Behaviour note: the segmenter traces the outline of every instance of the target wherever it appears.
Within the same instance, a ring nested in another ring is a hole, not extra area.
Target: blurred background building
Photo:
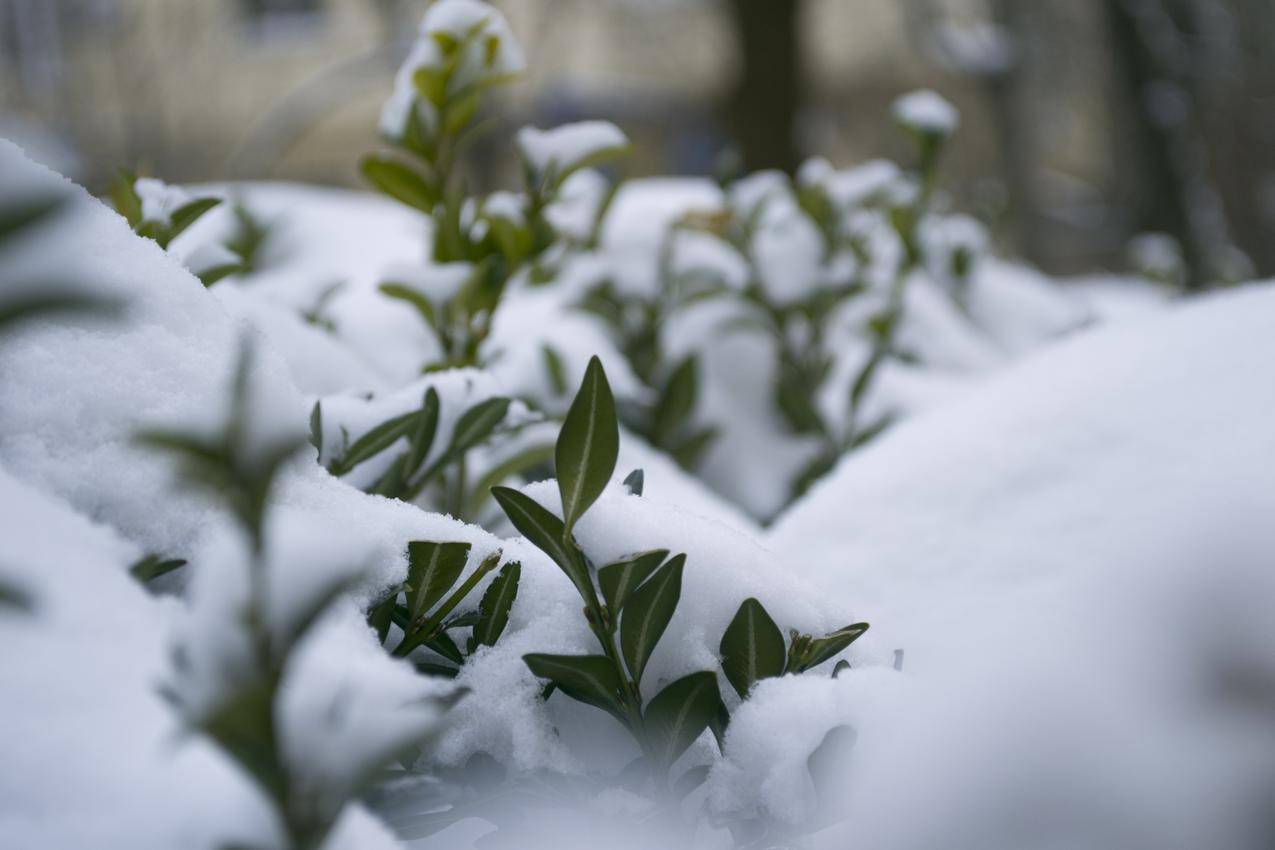
[[[840,166],[906,151],[888,116],[892,99],[919,86],[933,87],[961,107],[963,121],[944,175],[955,204],[987,220],[1004,246],[1057,273],[1118,266],[1131,236],[1149,230],[1177,237],[1196,278],[1275,273],[1275,4],[1269,0],[497,0],[528,53],[529,74],[493,107],[494,128],[468,163],[475,182],[488,187],[510,182],[509,131],[522,124],[548,125],[588,117],[613,119],[636,141],[624,174],[710,174],[734,157],[750,167],[790,168],[816,152]],[[376,116],[425,6],[424,0],[0,0],[0,133],[97,190],[123,165],[179,182],[237,179],[283,179],[356,186],[358,156],[376,147]]]

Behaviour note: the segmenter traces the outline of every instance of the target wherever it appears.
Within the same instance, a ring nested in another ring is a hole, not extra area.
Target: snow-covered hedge
[[[901,98],[893,116],[914,143],[914,161],[840,169],[813,159],[794,177],[614,182],[596,167],[624,154],[626,138],[606,121],[522,131],[509,143],[525,177],[520,191],[467,196],[455,165],[487,93],[520,71],[524,58],[502,16],[479,0],[436,0],[381,117],[386,146],[361,164],[377,196],[274,184],[178,188],[126,175],[111,193],[117,212],[0,142],[0,641],[0,833],[6,846],[373,848],[399,846],[847,847],[1266,846],[1272,835],[1261,802],[1272,794],[1270,618],[1275,394],[1260,373],[1275,340],[1275,295],[1261,284],[1166,309],[1166,290],[1144,280],[1070,286],[996,256],[981,225],[950,210],[938,169],[956,112],[930,91]]]

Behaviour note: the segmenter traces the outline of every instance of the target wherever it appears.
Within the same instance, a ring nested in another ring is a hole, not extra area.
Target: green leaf
[[[454,134],[462,130],[471,123],[480,103],[480,97],[478,92],[472,92],[455,99],[447,104],[443,114],[442,127],[442,132],[446,134]]]
[[[473,487],[472,494],[465,510],[465,517],[476,517],[490,494],[491,489],[513,476],[522,474],[538,466],[551,462],[553,457],[553,447],[550,443],[529,446],[487,470]]]
[[[213,197],[206,197],[193,200],[175,210],[171,217],[168,239],[170,241],[176,237],[209,211],[221,203],[221,199]]]
[[[545,343],[542,347],[542,353],[546,371],[549,377],[551,389],[555,396],[565,395],[568,390],[564,364],[556,349]]]
[[[149,554],[129,567],[130,574],[139,581],[145,583],[175,570],[185,565],[187,561],[183,559],[166,559],[154,554]]]
[[[838,678],[841,673],[851,669],[849,662],[843,659],[836,664],[831,675],[832,678]]]
[[[585,600],[590,599],[593,592],[591,580],[584,566],[572,550],[564,542],[565,537],[563,523],[549,511],[521,492],[507,487],[495,487],[490,491],[517,531],[554,560],[576,587]]]
[[[630,472],[623,481],[623,485],[631,495],[642,496],[644,488],[644,472],[640,467]]]
[[[410,449],[405,467],[407,475],[412,475],[425,462],[434,441],[440,410],[440,401],[436,389],[432,386],[427,389],[416,425],[409,438]]]
[[[436,312],[433,305],[425,295],[408,285],[390,282],[380,284],[378,288],[380,292],[388,297],[408,303],[419,313],[429,327],[436,328],[437,324]]]
[[[521,571],[519,562],[510,562],[504,566],[485,592],[479,604],[479,619],[472,632],[477,645],[494,646],[507,625],[511,608],[517,594]]]
[[[815,406],[813,399],[808,395],[803,386],[804,382],[789,376],[780,376],[774,387],[774,400],[776,405],[794,434],[822,434],[827,431],[821,415]]]
[[[697,359],[695,355],[690,355],[684,359],[672,373],[664,388],[653,415],[653,441],[660,446],[664,446],[682,429],[693,412],[698,392],[698,380]]]
[[[242,264],[237,261],[214,266],[199,272],[196,276],[205,287],[210,287],[227,276],[240,272],[242,268]]]
[[[384,643],[388,635],[390,626],[393,622],[399,591],[397,587],[382,600],[372,606],[367,615],[368,624],[376,631],[379,643]]]
[[[718,745],[719,751],[724,753],[726,732],[731,719],[729,710],[719,694],[719,698],[714,715],[710,723],[710,728]]]
[[[221,703],[216,710],[202,720],[200,727],[273,799],[282,799],[287,786],[284,768],[278,762],[274,726],[274,690],[263,682],[243,687]]]
[[[510,399],[497,397],[486,400],[467,410],[460,418],[454,428],[448,453],[452,457],[457,456],[488,438],[495,429],[504,419],[507,414],[510,403]]]
[[[360,171],[368,182],[385,194],[407,205],[431,214],[438,200],[436,193],[426,180],[411,168],[393,159],[375,156],[366,156],[360,164]]]
[[[127,221],[130,227],[135,229],[142,219],[142,208],[141,201],[135,190],[136,174],[122,168],[109,189],[109,196],[115,208]]]
[[[664,765],[671,765],[709,726],[716,712],[720,698],[715,673],[702,670],[672,682],[651,700],[644,713],[645,729],[656,755]]]
[[[785,642],[781,631],[757,599],[749,598],[743,602],[723,635],[719,648],[722,658],[722,668],[728,680],[741,697],[746,697],[753,684],[760,679],[779,676],[783,673],[786,660]]]
[[[598,655],[576,656],[537,654],[523,655],[524,661],[535,676],[549,680],[561,691],[574,699],[608,711],[627,725],[623,710],[621,694],[621,683],[614,666],[608,658]]]
[[[650,576],[664,561],[668,554],[667,550],[654,550],[636,555],[629,559],[601,567],[598,571],[598,583],[606,603],[613,616],[618,618],[631,592]]]
[[[406,485],[406,468],[407,454],[403,453],[395,457],[388,468],[367,492],[373,495],[381,495],[390,498],[399,498],[403,496]]]
[[[418,411],[411,411],[381,423],[370,430],[356,441],[341,458],[335,460],[330,469],[334,475],[343,475],[364,461],[378,454],[409,433],[413,428]]]
[[[630,594],[621,624],[620,635],[621,649],[633,682],[640,684],[647,661],[672,618],[680,598],[685,555],[679,554],[662,567],[645,583]]]
[[[810,643],[807,655],[802,661],[797,672],[803,672],[813,668],[831,659],[848,647],[865,633],[869,628],[869,623],[857,623],[842,628],[824,637],[813,639]]]
[[[459,673],[458,669],[452,666],[435,662],[419,660],[412,662],[414,669],[423,674],[429,676],[451,679],[456,678]]]
[[[676,462],[684,469],[692,471],[697,467],[704,454],[719,435],[719,429],[713,426],[708,426],[693,433],[680,443],[668,450]]]
[[[322,418],[321,402],[317,400],[312,408],[309,420],[309,427],[310,443],[317,451],[321,460],[323,445]]]
[[[425,642],[425,646],[455,664],[463,664],[464,658],[459,648],[446,632],[442,631],[429,640]]]
[[[575,523],[587,510],[604,490],[615,468],[619,444],[618,423],[614,399],[600,361],[595,355],[589,362],[581,387],[569,409],[556,445],[555,461],[563,509],[564,534],[570,535]]]
[[[407,607],[413,620],[423,617],[446,594],[459,578],[467,562],[471,544],[463,542],[443,542],[413,541],[408,544],[409,567],[406,585]]]

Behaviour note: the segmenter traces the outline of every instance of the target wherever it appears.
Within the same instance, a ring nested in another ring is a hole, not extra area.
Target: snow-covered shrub
[[[152,239],[164,249],[203,216],[223,202],[220,198],[211,196],[195,197],[180,187],[169,185],[156,178],[142,178],[123,170],[110,189],[110,197],[115,207],[137,234]],[[247,258],[226,245],[214,242],[202,244],[185,258],[185,264],[207,287],[232,274],[243,273],[248,269]],[[243,247],[251,249],[256,246],[248,241]]]
[[[380,769],[434,732],[442,703],[428,688],[382,675],[381,690],[359,695],[327,691],[321,668],[312,666],[308,655],[335,650],[323,633],[322,622],[332,616],[339,599],[361,580],[367,565],[335,558],[328,561],[280,554],[268,513],[278,474],[305,445],[300,429],[280,430],[254,418],[250,346],[245,342],[234,377],[229,408],[223,426],[215,432],[148,430],[139,437],[146,446],[175,455],[180,460],[181,484],[206,491],[222,502],[242,530],[247,545],[217,576],[215,587],[205,580],[196,591],[188,629],[174,648],[172,678],[163,688],[168,699],[190,727],[209,737],[254,781],[275,809],[283,847],[304,850],[322,847],[350,801],[366,787]]]
[[[625,150],[628,141],[614,125],[599,121],[583,122],[545,131],[527,127],[518,134],[517,143],[524,181],[523,193],[496,192],[484,198],[468,197],[456,173],[457,158],[476,132],[475,118],[488,91],[513,79],[523,69],[522,53],[499,12],[478,0],[440,0],[427,10],[415,46],[397,75],[394,93],[382,113],[381,134],[396,151],[396,156],[372,155],[362,161],[363,176],[382,192],[430,216],[432,227],[429,264],[418,268],[399,268],[389,272],[381,291],[412,305],[435,336],[441,355],[429,368],[472,366],[484,362],[483,345],[491,330],[491,322],[510,279],[527,265],[533,278],[549,274],[537,264],[559,238],[553,207],[568,202],[563,186],[580,170]]]
[[[555,449],[560,513],[554,512],[523,491],[498,486],[493,494],[514,527],[561,570],[578,594],[596,648],[592,654],[527,653],[521,657],[531,672],[548,683],[545,698],[554,691],[610,714],[632,736],[642,754],[614,781],[655,801],[684,798],[707,780],[711,764],[683,765],[676,779],[672,773],[688,749],[710,728],[719,748],[723,747],[731,715],[721,695],[716,671],[701,669],[672,679],[652,695],[646,667],[680,606],[687,555],[662,548],[629,553],[618,560],[596,566],[576,537],[575,527],[603,493],[615,472],[620,438],[616,404],[600,362],[593,358],[565,419]],[[835,658],[867,631],[867,623],[855,623],[818,638],[791,629],[789,645],[759,599],[745,598],[722,635],[719,647],[721,672],[743,701],[761,679],[800,674]],[[513,564],[489,587],[474,618],[454,620],[457,626],[473,626],[469,652],[482,644],[493,645],[505,627],[516,591],[520,566]],[[462,544],[420,543],[422,567],[417,571],[415,553],[407,594],[410,601],[424,585],[435,586],[434,601],[460,576],[468,547]],[[450,638],[442,647],[425,642],[447,633],[442,618],[455,607],[445,602],[414,631],[410,631],[394,654],[406,655],[422,643],[459,665],[462,656]],[[632,495],[642,495],[641,470],[628,475],[624,484]],[[731,831],[753,829],[758,824],[729,820]],[[835,759],[832,742],[811,759]],[[834,669],[833,676],[850,666],[843,660]],[[485,566],[491,569],[500,558],[497,552]],[[467,591],[464,586],[451,597],[456,600]]]

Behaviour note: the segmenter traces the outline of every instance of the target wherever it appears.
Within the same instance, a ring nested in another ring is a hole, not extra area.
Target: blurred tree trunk
[[[727,106],[730,126],[747,169],[776,168],[791,172],[799,164],[800,154],[796,139],[796,126],[803,86],[801,27],[802,0],[730,0],[727,4],[734,22],[739,50],[739,72]]]
[[[1175,237],[1182,246],[1189,282],[1198,286],[1202,275],[1200,247],[1192,231],[1186,180],[1173,155],[1179,143],[1179,129],[1155,114],[1154,95],[1158,87],[1169,85],[1153,49],[1140,29],[1138,21],[1126,0],[1105,0],[1105,5],[1116,89],[1121,96],[1115,99],[1117,114],[1114,126],[1119,137],[1128,141],[1117,147],[1117,155],[1126,162],[1119,170],[1130,177],[1130,204],[1134,230],[1163,232]]]

